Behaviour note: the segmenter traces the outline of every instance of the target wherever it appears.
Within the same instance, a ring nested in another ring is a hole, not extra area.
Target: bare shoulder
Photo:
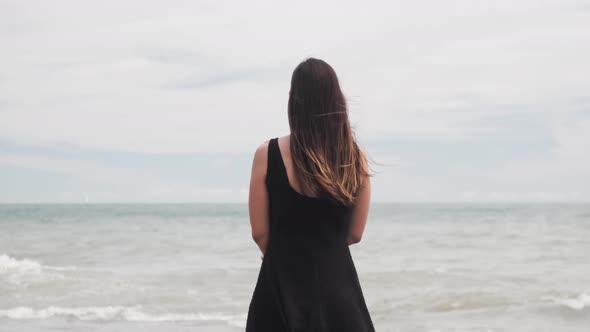
[[[288,146],[290,143],[290,134],[286,134],[286,135],[276,137],[278,138],[277,143],[279,143],[280,146]]]
[[[368,158],[367,154],[365,150],[359,146],[358,148],[360,155],[360,157],[359,155],[363,167],[366,169],[368,166]]]
[[[254,155],[252,168],[253,172],[258,174],[265,175],[266,173],[268,154],[268,148],[270,139],[262,143],[257,146]]]
[[[365,161],[366,163],[367,155],[364,149],[360,147],[359,146],[360,157],[361,155],[361,159],[364,163]]]
[[[366,153],[363,149],[359,147],[360,157],[361,166],[363,173],[362,171],[361,187],[366,190],[371,190],[367,188],[370,187],[371,176],[370,173],[368,157]]]
[[[268,150],[268,146],[270,141],[270,139],[269,139],[258,145],[255,152],[256,155],[262,155]]]

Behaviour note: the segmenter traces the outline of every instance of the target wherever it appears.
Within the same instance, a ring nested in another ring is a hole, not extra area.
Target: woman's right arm
[[[350,226],[349,231],[348,241],[348,245],[357,243],[361,241],[362,237],[367,221],[370,203],[371,193],[371,185],[370,176],[365,176],[360,191],[352,211],[352,217]]]

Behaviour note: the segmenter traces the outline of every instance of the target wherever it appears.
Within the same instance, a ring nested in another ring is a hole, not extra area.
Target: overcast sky
[[[350,118],[359,143],[377,164],[373,164],[373,201],[590,201],[590,1],[546,1],[331,1],[231,1],[0,1],[0,202],[187,202],[195,201],[246,202],[252,157],[257,146],[272,137],[288,134],[287,103],[290,75],[297,64],[309,56],[321,58],[333,65],[349,103]]]

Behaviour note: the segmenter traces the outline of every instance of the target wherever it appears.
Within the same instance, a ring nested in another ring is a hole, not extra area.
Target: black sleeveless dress
[[[347,242],[348,228],[351,218],[351,209],[333,202],[326,198],[316,198],[302,195],[293,189],[289,183],[286,170],[278,145],[278,138],[274,138],[269,141],[266,183],[269,194],[269,239],[249,307],[245,332],[374,332],[375,330],[362,292],[357,273]]]

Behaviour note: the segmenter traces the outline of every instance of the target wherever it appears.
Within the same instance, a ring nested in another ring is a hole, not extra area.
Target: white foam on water
[[[552,296],[546,296],[542,298],[542,299],[551,301],[556,304],[563,305],[575,310],[582,310],[585,308],[590,307],[590,293],[584,292],[573,298],[569,297],[564,298],[560,298]]]
[[[170,313],[152,314],[142,311],[140,305],[136,306],[105,306],[69,307],[51,306],[46,308],[38,309],[27,307],[18,307],[0,310],[0,318],[19,319],[19,320],[32,319],[44,319],[61,316],[72,317],[82,320],[114,320],[118,319],[131,321],[154,322],[185,321],[216,321],[225,322],[230,325],[241,327],[245,327],[245,315],[226,314],[218,312],[204,313]]]
[[[2,253],[0,256],[0,280],[4,280],[9,283],[16,285],[27,285],[32,282],[60,279],[66,278],[63,274],[57,273],[54,271],[63,271],[77,269],[74,267],[67,267],[49,266],[43,265],[36,261],[28,259],[17,259]]]
[[[41,264],[35,261],[27,259],[19,260],[13,258],[3,253],[0,257],[0,275],[12,273],[30,274],[31,273],[35,274],[39,274],[42,269]]]

